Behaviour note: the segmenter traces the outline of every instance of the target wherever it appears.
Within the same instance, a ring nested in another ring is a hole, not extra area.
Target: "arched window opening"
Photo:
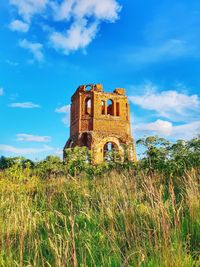
[[[114,104],[112,100],[110,98],[107,102],[107,113],[108,115],[112,115],[113,117],[114,113]]]
[[[101,102],[101,114],[104,115],[105,115],[105,101],[103,99]]]
[[[120,116],[120,106],[118,101],[116,104],[116,116]]]
[[[105,161],[114,161],[119,160],[119,151],[118,147],[115,143],[111,142],[107,142],[104,146],[103,151],[103,157]]]
[[[90,115],[91,113],[91,99],[89,98],[88,97],[85,101],[85,114],[86,114]]]

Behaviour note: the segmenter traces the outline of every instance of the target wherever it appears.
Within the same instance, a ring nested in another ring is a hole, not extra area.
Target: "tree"
[[[48,178],[57,177],[61,175],[65,174],[65,169],[63,163],[63,162],[60,158],[60,157],[52,155],[49,155],[43,160],[37,163],[36,166],[35,170],[38,175],[43,178]]]
[[[146,149],[144,153],[145,157],[142,159],[140,163],[141,163],[142,167],[146,168],[151,175],[155,170],[161,170],[165,168],[165,164],[168,157],[170,145],[170,142],[163,138],[161,138],[157,136],[150,136],[148,137],[137,140],[136,145],[141,145]]]
[[[91,166],[91,152],[87,147],[83,146],[84,147],[79,147],[69,148],[65,149],[64,154],[64,161],[67,167],[68,171],[70,175],[75,176],[79,174],[83,171],[85,170],[86,172]]]

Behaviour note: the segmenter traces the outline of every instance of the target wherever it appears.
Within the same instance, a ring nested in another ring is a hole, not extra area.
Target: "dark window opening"
[[[107,102],[107,113],[108,115],[112,115],[113,117],[114,113],[114,104],[112,100],[110,98]]]
[[[120,116],[120,106],[118,101],[116,104],[116,116]]]
[[[86,146],[87,148],[88,144],[88,134],[87,133],[83,133],[81,137],[81,146]]]
[[[105,101],[103,99],[101,102],[101,114],[104,115],[105,115]]]

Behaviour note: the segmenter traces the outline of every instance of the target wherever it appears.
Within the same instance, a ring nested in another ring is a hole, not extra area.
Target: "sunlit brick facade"
[[[115,89],[113,93],[103,92],[103,87],[99,84],[93,85],[79,86],[71,99],[70,131],[70,137],[65,145],[64,149],[76,146],[86,146],[92,151],[93,163],[96,164],[103,162],[109,143],[111,148],[117,149],[123,161],[124,158],[124,152],[126,148],[126,154],[131,161],[136,161],[136,156],[135,149],[130,127],[130,112],[128,100],[124,89],[120,88]]]

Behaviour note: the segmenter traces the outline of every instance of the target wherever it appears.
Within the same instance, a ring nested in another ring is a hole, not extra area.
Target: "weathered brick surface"
[[[128,149],[129,160],[136,161],[136,156],[135,149],[130,127],[130,111],[128,99],[123,88],[117,88],[111,93],[103,92],[103,87],[99,84],[95,85],[79,86],[75,93],[71,99],[70,129],[70,136],[64,148],[67,148],[77,146],[86,146],[92,150],[94,164],[101,163],[104,159],[104,154],[108,143],[112,143],[115,148],[120,154],[123,161],[124,149],[125,144]]]

